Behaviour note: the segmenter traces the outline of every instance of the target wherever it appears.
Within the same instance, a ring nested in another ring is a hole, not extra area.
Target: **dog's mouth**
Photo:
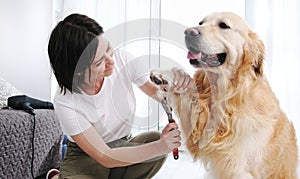
[[[197,54],[191,53],[193,52],[188,52],[187,58],[190,59],[190,64],[195,67],[197,68],[202,67],[208,66],[209,67],[217,67],[223,64],[225,61],[227,55],[226,53],[210,54],[201,53],[201,52]]]

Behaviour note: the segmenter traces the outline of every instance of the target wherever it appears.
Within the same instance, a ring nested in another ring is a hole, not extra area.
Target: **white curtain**
[[[298,0],[275,0],[277,1],[269,0],[246,0],[246,19],[253,30],[259,34],[265,43],[266,49],[266,56],[265,71],[274,92],[278,99],[283,110],[291,121],[293,121],[296,130],[298,141],[298,146],[300,146],[300,112],[299,108],[300,104],[300,97],[299,93],[300,89],[300,38],[299,34],[300,30],[300,4]]]

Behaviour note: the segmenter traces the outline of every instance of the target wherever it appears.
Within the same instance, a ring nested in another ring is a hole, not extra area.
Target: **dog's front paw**
[[[160,89],[164,91],[165,92],[169,91],[170,89],[174,87],[174,81],[173,83],[174,75],[172,71],[164,70],[165,71],[159,70],[152,70],[150,74],[150,80],[155,84],[160,87]]]

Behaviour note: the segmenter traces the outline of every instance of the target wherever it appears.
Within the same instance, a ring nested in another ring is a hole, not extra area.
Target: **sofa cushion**
[[[7,101],[8,97],[21,94],[21,92],[19,90],[9,83],[2,78],[0,76],[0,108],[7,106]]]

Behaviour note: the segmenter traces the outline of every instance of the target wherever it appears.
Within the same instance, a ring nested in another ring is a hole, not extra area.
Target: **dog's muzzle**
[[[227,55],[226,53],[210,54],[206,54],[201,51],[201,45],[200,40],[201,36],[201,32],[199,28],[193,27],[194,28],[189,28],[185,30],[185,44],[189,51],[187,57],[189,60],[190,58],[190,64],[195,67],[197,68],[202,67],[217,67],[223,64],[225,61]]]

